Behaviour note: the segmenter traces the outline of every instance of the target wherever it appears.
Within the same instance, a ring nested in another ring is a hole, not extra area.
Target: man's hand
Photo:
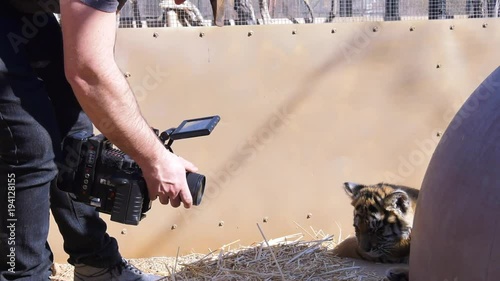
[[[190,162],[165,150],[164,159],[158,158],[161,163],[152,163],[146,167],[142,168],[143,174],[145,178],[149,192],[149,196],[151,200],[155,200],[158,196],[161,204],[168,204],[170,200],[171,207],[179,207],[181,202],[183,202],[185,208],[190,208],[192,205],[192,197],[186,181],[186,171],[192,172],[196,172],[197,168]]]
[[[186,1],[184,0],[175,0],[175,4],[179,5],[184,3]]]

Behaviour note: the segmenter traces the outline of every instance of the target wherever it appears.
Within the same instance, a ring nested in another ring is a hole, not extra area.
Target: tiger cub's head
[[[418,196],[418,190],[403,186],[381,183],[373,185],[365,185],[347,182],[343,184],[345,190],[352,200],[351,204],[354,208],[354,225],[359,249],[365,257],[381,262],[405,262],[409,256],[410,236],[416,204]]]

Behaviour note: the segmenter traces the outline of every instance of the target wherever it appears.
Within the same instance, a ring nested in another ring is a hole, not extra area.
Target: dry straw
[[[381,281],[381,277],[363,270],[351,261],[333,256],[331,251],[336,244],[333,240],[333,236],[312,229],[313,234],[300,227],[314,239],[305,242],[302,233],[294,234],[271,240],[267,240],[263,230],[257,225],[265,241],[246,247],[231,248],[239,240],[225,245],[205,255],[193,254],[181,257],[165,257],[130,260],[134,265],[146,272],[167,276],[164,280],[211,280],[215,281],[236,280],[274,280],[278,281],[285,280],[318,280]],[[72,267],[67,265],[58,265],[58,275],[51,279],[61,281],[72,280]]]

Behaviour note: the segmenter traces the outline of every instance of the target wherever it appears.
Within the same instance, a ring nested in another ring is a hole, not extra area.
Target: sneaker
[[[82,264],[76,264],[74,270],[74,281],[155,281],[166,280],[165,278],[160,276],[149,274],[144,273],[124,259],[122,259],[122,262],[110,268],[98,268]]]

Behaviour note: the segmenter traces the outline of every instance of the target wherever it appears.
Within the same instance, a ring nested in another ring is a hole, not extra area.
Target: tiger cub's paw
[[[395,267],[387,270],[386,275],[386,279],[385,277],[384,281],[409,281],[409,268],[407,267]]]

